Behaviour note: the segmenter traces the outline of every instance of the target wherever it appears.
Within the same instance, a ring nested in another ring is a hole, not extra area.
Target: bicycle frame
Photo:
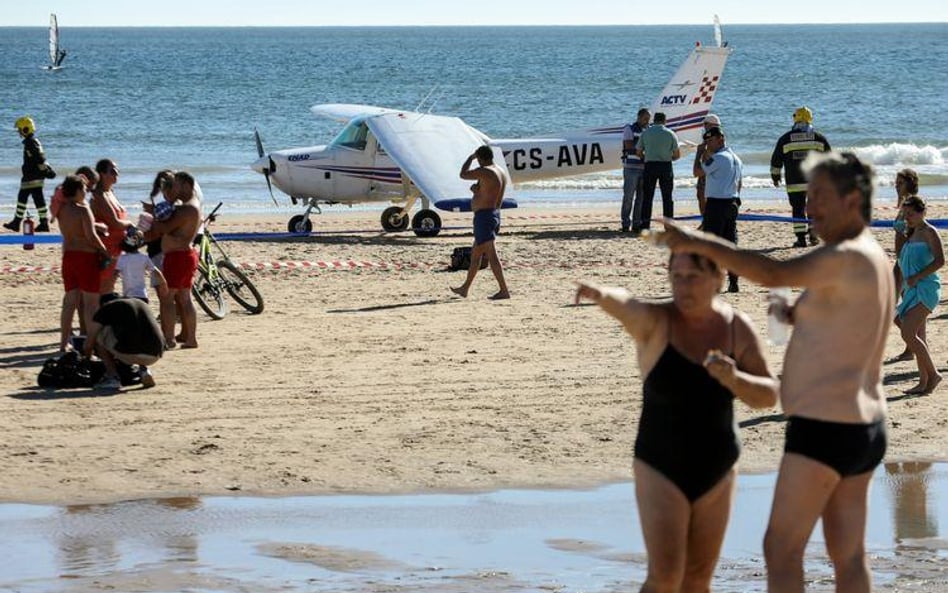
[[[242,307],[250,314],[258,314],[264,310],[264,299],[255,286],[237,266],[231,262],[226,252],[210,231],[210,224],[216,220],[216,213],[222,205],[221,201],[203,221],[203,231],[196,243],[198,250],[198,264],[194,286],[192,291],[201,307],[213,318],[220,319],[227,314],[227,306],[221,298],[225,291]],[[215,260],[212,245],[215,246],[221,257]],[[217,304],[215,308],[208,301],[209,296]]]
[[[206,216],[202,222],[202,226],[203,230],[197,243],[198,249],[198,273],[203,272],[210,280],[214,281],[218,277],[218,273],[211,246],[215,244],[223,256],[226,260],[227,255],[213,237],[210,231],[209,225],[216,220],[216,214],[224,202],[219,202],[211,212]]]

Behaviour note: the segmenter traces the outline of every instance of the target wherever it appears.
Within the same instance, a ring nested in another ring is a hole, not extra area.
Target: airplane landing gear
[[[412,228],[417,237],[432,237],[436,236],[440,233],[442,222],[440,217],[435,211],[428,209],[421,209],[412,219]]]
[[[403,211],[403,207],[392,206],[385,209],[381,216],[381,224],[384,230],[388,232],[392,232],[403,231],[407,229],[409,224],[409,217]]]
[[[313,226],[312,221],[304,215],[295,215],[289,220],[287,228],[289,233],[311,233]]]

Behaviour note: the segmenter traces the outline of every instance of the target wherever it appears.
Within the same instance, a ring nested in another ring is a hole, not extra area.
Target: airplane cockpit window
[[[336,137],[330,144],[363,151],[366,147],[368,134],[368,128],[364,121],[358,120],[354,120],[347,125]]]

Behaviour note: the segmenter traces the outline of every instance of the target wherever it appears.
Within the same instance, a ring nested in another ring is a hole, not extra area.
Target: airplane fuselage
[[[599,132],[559,137],[512,139],[493,139],[490,143],[502,149],[512,181],[518,183],[579,175],[617,169],[621,168],[621,129],[614,132]]]
[[[276,151],[269,155],[275,166],[271,178],[279,189],[291,196],[299,198],[313,198],[330,202],[369,201],[390,201],[393,196],[403,193],[403,178],[399,168],[383,149],[377,150],[371,144],[374,139],[370,137],[368,146],[362,150],[330,145]],[[617,169],[621,168],[621,128],[612,128],[605,130],[559,137],[545,137],[514,139],[493,139],[490,143],[502,150],[513,183],[560,178]]]

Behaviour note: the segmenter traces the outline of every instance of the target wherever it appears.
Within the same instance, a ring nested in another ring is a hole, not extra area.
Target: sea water
[[[128,205],[146,197],[154,174],[164,167],[194,172],[210,202],[225,201],[230,209],[273,209],[264,179],[248,167],[256,157],[253,130],[258,128],[268,150],[325,144],[342,124],[313,116],[308,109],[318,103],[362,103],[459,116],[489,136],[506,138],[539,135],[626,122],[640,105],[651,103],[697,41],[712,42],[712,26],[287,28],[71,28],[64,21],[60,40],[69,53],[61,71],[43,71],[47,51],[45,22],[34,28],[0,28],[0,143],[0,216],[10,215],[18,187],[21,145],[12,123],[23,114],[33,115],[50,162],[61,176],[106,156],[117,161],[122,171],[116,193]],[[733,49],[712,109],[721,116],[731,145],[745,162],[744,199],[785,199],[784,190],[771,187],[768,158],[777,138],[790,127],[792,110],[804,103],[815,112],[815,124],[835,148],[852,149],[878,168],[882,199],[892,200],[894,172],[906,165],[920,171],[925,198],[948,198],[948,120],[943,115],[948,86],[943,64],[948,63],[947,24],[797,25],[725,25],[725,38]],[[521,206],[580,206],[618,202],[621,192],[621,170],[517,186]],[[693,199],[690,157],[676,165],[678,198]],[[290,200],[278,193],[281,205],[287,209]]]

